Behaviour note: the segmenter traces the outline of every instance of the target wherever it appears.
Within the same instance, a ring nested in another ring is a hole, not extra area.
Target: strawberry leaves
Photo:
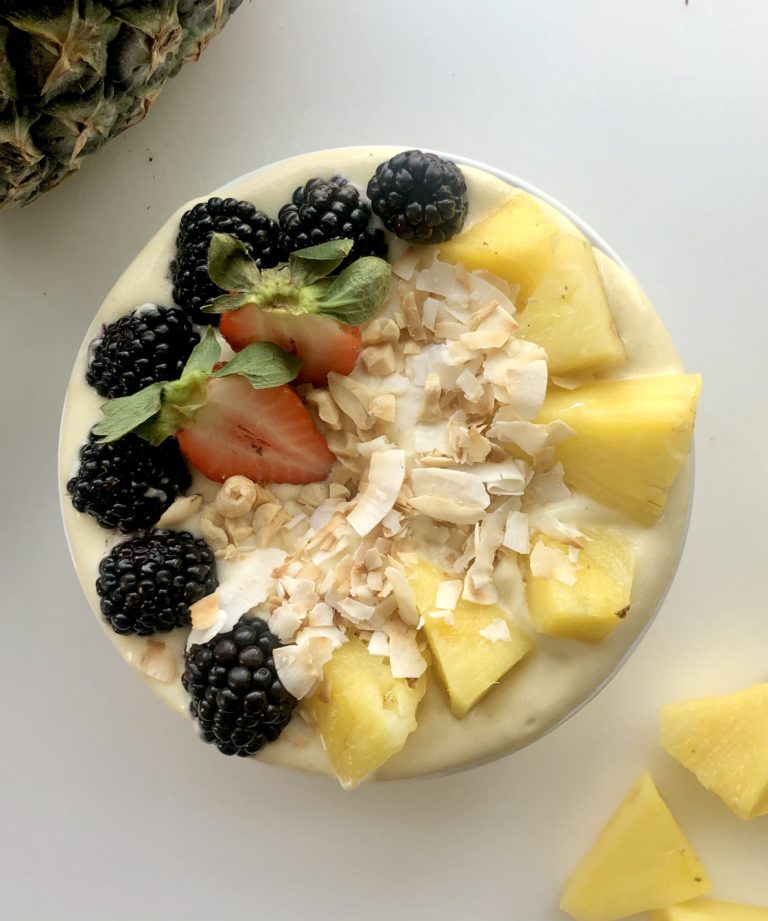
[[[135,394],[107,401],[102,408],[103,418],[92,430],[106,442],[112,442],[131,432],[156,445],[190,425],[197,413],[206,403],[207,383],[210,378],[238,375],[246,379],[254,389],[268,389],[287,383],[297,376],[301,363],[296,357],[285,352],[272,343],[260,342],[248,346],[217,371],[213,370],[220,356],[220,346],[212,329],[208,328],[205,335],[192,352],[179,380],[154,383]]]
[[[367,321],[381,308],[388,294],[392,271],[385,260],[375,257],[363,257],[351,263],[336,276],[330,276],[347,258],[354,242],[346,239],[327,242],[291,253],[288,264],[275,269],[259,270],[240,241],[226,234],[213,234],[209,250],[209,275],[216,284],[230,293],[218,297],[203,310],[207,313],[221,314],[250,304],[261,309],[299,315],[305,314],[326,316],[348,326],[357,326]]]

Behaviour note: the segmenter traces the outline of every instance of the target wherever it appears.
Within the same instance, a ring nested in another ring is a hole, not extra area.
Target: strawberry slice
[[[243,475],[254,481],[302,484],[324,480],[336,459],[296,393],[287,385],[257,390],[242,376],[234,376],[208,379],[206,403],[195,415],[190,426],[178,432],[177,437],[183,454],[192,465],[210,480],[221,482],[234,475]]]
[[[235,351],[239,351],[251,343],[262,341],[272,342],[288,352],[297,355],[303,364],[295,383],[310,383],[317,386],[326,386],[328,373],[332,371],[344,375],[351,373],[361,350],[361,332],[359,327],[344,325],[328,317],[309,315],[296,316],[285,313],[262,310],[255,306],[248,305],[237,310],[222,314],[220,321],[220,332]]]

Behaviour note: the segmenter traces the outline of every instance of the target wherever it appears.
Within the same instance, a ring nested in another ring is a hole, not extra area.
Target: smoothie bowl
[[[672,579],[682,547],[689,499],[689,453],[700,379],[684,372],[670,336],[633,278],[589,229],[515,179],[456,158],[381,147],[340,149],[300,156],[253,173],[175,213],[120,278],[93,320],[74,366],[63,413],[59,465],[63,515],[73,560],[91,606],[125,658],[165,702],[192,721],[203,739],[223,752],[336,777],[349,789],[367,778],[398,779],[461,769],[526,746],[575,711],[617,668],[649,622]]]

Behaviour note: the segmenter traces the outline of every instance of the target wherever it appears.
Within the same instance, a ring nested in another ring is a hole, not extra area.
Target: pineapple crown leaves
[[[301,362],[272,343],[260,342],[249,345],[218,370],[214,370],[220,355],[220,346],[212,329],[208,328],[205,335],[192,351],[180,378],[175,381],[153,383],[135,394],[110,400],[102,406],[103,418],[92,430],[104,442],[115,441],[132,432],[154,445],[158,445],[168,437],[189,426],[197,413],[206,404],[208,379],[235,375],[243,376],[256,389],[265,389],[279,386],[295,379],[300,367]]]
[[[264,310],[288,313],[294,315],[316,315],[328,317],[346,325],[357,326],[369,320],[382,306],[388,294],[392,271],[386,261],[377,257],[364,257],[357,259],[335,276],[330,276],[344,261],[352,249],[353,241],[348,239],[330,241],[291,253],[287,264],[274,269],[259,269],[241,241],[229,235],[213,233],[209,247],[208,272],[213,282],[229,293],[216,298],[203,311],[207,313],[221,314],[250,304]]]

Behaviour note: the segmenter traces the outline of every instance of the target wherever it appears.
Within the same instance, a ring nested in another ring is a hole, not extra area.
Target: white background
[[[1,387],[2,679],[0,778],[0,917],[13,921],[204,921],[256,916],[272,920],[381,921],[402,917],[448,921],[557,921],[560,884],[642,768],[649,767],[701,855],[722,897],[768,904],[768,820],[742,824],[656,746],[657,714],[662,701],[732,690],[768,678],[765,530],[768,518],[765,359],[768,307],[766,208],[768,204],[768,4],[762,0],[502,0],[495,2],[260,2],[245,3],[203,58],[169,84],[147,121],[112,143],[67,184],[24,211],[0,214]],[[679,344],[686,366],[705,375],[697,438],[697,480],[691,532],[679,576],[655,625],[622,673],[585,711],[531,749],[490,766],[444,779],[367,787],[346,795],[333,783],[223,757],[199,743],[188,725],[163,707],[119,659],[89,613],[69,562],[57,508],[54,447],[65,382],[83,332],[108,289],[139,248],[179,204],[255,167],[309,149],[365,143],[399,143],[455,151],[516,173],[562,200],[605,236],[637,274]]]

